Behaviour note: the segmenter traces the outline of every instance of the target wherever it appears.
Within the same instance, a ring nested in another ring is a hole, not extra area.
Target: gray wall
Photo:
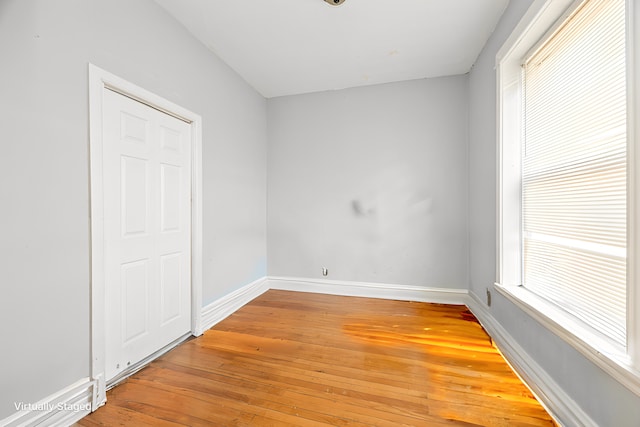
[[[485,290],[491,287],[496,279],[495,263],[496,239],[496,94],[495,55],[533,0],[512,1],[470,73],[469,80],[470,107],[469,113],[469,190],[470,254],[470,291],[484,300]],[[637,426],[640,419],[640,398],[614,380],[576,351],[496,292],[493,292],[492,314],[519,343],[535,361],[541,365],[568,394],[601,426]]]
[[[445,77],[270,99],[268,103],[268,239],[269,275],[314,278],[321,278],[321,266],[329,269],[328,279],[467,289],[467,76]]]
[[[22,0],[1,0],[0,5],[0,145],[0,287],[0,336],[3,344],[0,368],[0,420],[14,412],[14,401],[35,402],[89,375],[89,334],[90,278],[89,245],[88,61],[203,116],[204,212],[204,305],[266,274],[266,101],[152,1]]]

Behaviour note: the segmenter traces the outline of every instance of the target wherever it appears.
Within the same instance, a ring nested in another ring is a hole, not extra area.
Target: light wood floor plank
[[[107,394],[107,404],[79,422],[78,426],[156,425],[161,426],[352,426],[357,427],[436,426],[555,426],[554,422],[510,369],[476,320],[464,306],[458,306],[325,295],[271,290],[251,302],[198,338],[187,342],[155,361]]]

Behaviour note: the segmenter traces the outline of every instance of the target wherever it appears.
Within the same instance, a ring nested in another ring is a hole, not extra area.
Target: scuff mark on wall
[[[370,217],[376,215],[376,209],[373,207],[366,206],[362,201],[358,200],[352,200],[351,204],[354,214],[359,217]]]

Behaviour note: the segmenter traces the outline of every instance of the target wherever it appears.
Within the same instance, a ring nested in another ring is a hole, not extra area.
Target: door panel
[[[181,138],[180,133],[172,129],[162,126],[160,127],[161,139],[161,146],[163,150],[177,154],[181,154]]]
[[[123,296],[122,300],[123,304],[123,336],[122,340],[124,344],[128,344],[135,339],[149,333],[148,323],[149,323],[148,315],[147,296],[149,289],[148,277],[149,275],[148,269],[149,259],[142,260],[123,264],[121,270]]]
[[[146,146],[148,138],[148,122],[146,119],[122,112],[121,117],[121,140],[124,142],[132,142],[130,143]]]
[[[161,321],[163,325],[174,320],[180,316],[181,312],[181,297],[180,293],[182,276],[181,271],[181,260],[182,254],[178,253],[163,255],[161,258],[161,283],[162,297],[161,304],[162,308],[161,313]]]
[[[109,90],[105,88],[103,100],[103,165],[105,234],[106,374],[107,381],[190,331],[191,254],[190,250],[191,234],[191,176],[190,125],[182,121],[143,104]]]
[[[181,196],[181,167],[167,164],[161,164],[161,181],[160,185],[161,197],[161,228],[162,232],[169,232],[180,231],[180,202],[183,198]]]
[[[122,217],[121,221],[123,237],[130,237],[135,235],[146,234],[147,230],[148,218],[149,191],[148,190],[148,161],[144,159],[140,159],[133,157],[121,156],[121,205]]]

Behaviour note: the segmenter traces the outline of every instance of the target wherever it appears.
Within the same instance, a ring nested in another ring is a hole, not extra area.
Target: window
[[[640,219],[635,207],[639,201],[634,190],[640,181],[635,169],[640,153],[635,149],[638,93],[638,46],[633,44],[639,32],[634,23],[640,13],[632,0],[536,0],[498,54],[497,67],[499,97],[498,204],[498,290],[631,389],[640,394],[640,329],[634,325],[640,319],[635,313],[640,307],[640,288],[636,289],[636,270],[640,267],[636,236]]]
[[[523,66],[523,111],[522,186],[523,286],[548,300],[622,346],[626,344],[626,117],[625,0],[587,0],[581,4],[544,44],[527,57]]]

